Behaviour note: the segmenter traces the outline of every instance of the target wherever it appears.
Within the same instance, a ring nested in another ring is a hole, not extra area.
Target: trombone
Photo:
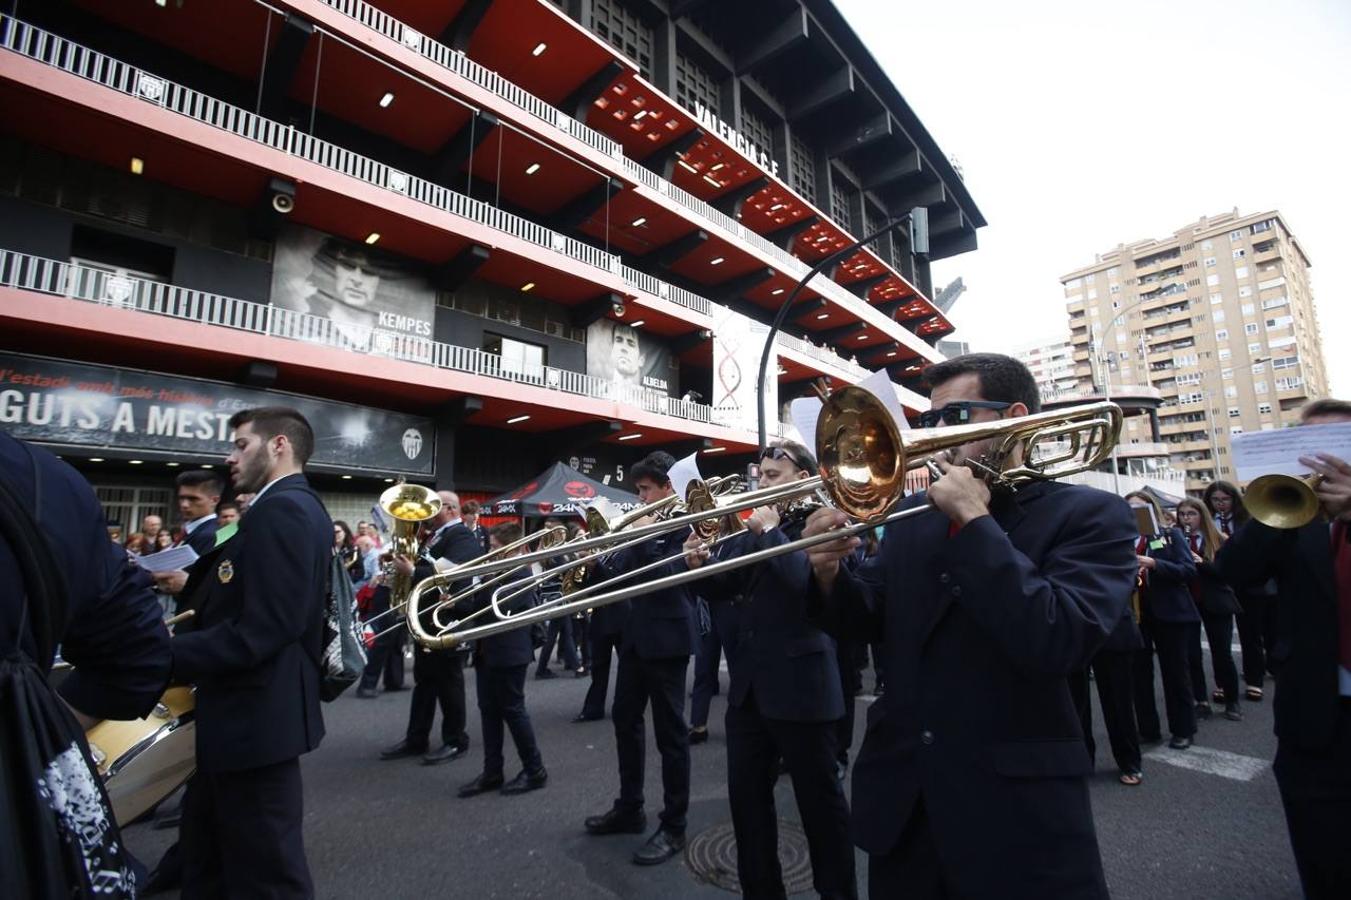
[[[583,609],[599,607],[757,563],[772,557],[845,538],[928,511],[930,503],[891,512],[903,492],[906,471],[932,465],[934,457],[970,442],[994,440],[986,456],[967,462],[994,487],[1013,488],[1031,481],[1052,480],[1092,469],[1108,458],[1119,437],[1123,419],[1120,408],[1109,401],[983,423],[902,432],[881,401],[868,390],[850,385],[827,396],[818,420],[816,438],[820,475],[743,494],[711,511],[693,512],[627,530],[622,536],[633,542],[759,506],[797,501],[809,495],[823,494],[858,522],[838,529],[638,585],[602,591],[610,583],[635,577],[638,570],[579,591],[562,601],[508,616],[495,608],[496,621],[465,627],[464,620],[451,623],[436,635],[414,635],[425,646],[442,649]],[[483,574],[541,559],[539,552],[497,563],[457,570],[458,577]],[[569,544],[571,551],[599,549],[615,542],[615,535],[602,535]],[[409,598],[409,614],[415,615],[423,585],[416,586]],[[1018,465],[1009,465],[1013,452],[1021,447],[1025,456]]]

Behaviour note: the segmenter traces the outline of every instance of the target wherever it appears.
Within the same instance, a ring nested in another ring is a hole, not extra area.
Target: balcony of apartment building
[[[629,184],[596,167],[586,157],[491,116],[434,83],[382,62],[337,35],[292,27],[246,0],[240,0],[240,13],[254,12],[252,26],[230,18],[225,30],[268,32],[275,18],[278,32],[267,52],[262,81],[240,69],[240,54],[213,53],[214,41],[193,43],[187,37],[197,23],[117,6],[120,22],[85,30],[131,56],[151,56],[156,63],[238,100],[272,113],[275,119],[249,114],[215,96],[133,68],[125,59],[92,55],[76,44],[68,45],[71,59],[86,66],[76,76],[89,78],[88,59],[122,70],[123,91],[164,109],[170,109],[227,128],[245,121],[277,150],[358,174],[379,188],[423,200],[426,193],[444,200],[475,200],[487,207],[484,217],[522,220],[599,268],[614,268],[620,252],[632,265],[619,265],[630,289],[659,270],[674,296],[714,294],[720,299],[770,309],[808,265],[755,235],[692,229],[688,219],[654,207]],[[877,280],[871,285],[887,296],[876,307],[837,283],[817,277],[801,296],[802,305],[822,304],[832,316],[795,317],[794,329],[819,332],[821,342],[846,325],[860,322],[873,327],[847,330],[850,351],[890,350],[900,343],[908,355],[935,358],[925,339],[890,317],[920,316],[930,307],[911,290]],[[37,61],[60,41],[57,37],[7,19],[10,47]],[[353,153],[347,142],[376,149],[380,158]],[[312,137],[316,128],[341,140],[330,144]],[[231,47],[245,44],[243,34],[232,34]],[[104,32],[121,27],[121,39],[114,41]],[[146,40],[163,42],[150,53]],[[185,57],[183,47],[193,47],[194,57]],[[398,115],[381,112],[398,106]]]
[[[336,232],[436,266],[441,277],[452,282],[471,274],[519,290],[539,289],[539,295],[578,309],[578,316],[623,316],[622,309],[632,310],[628,321],[678,343],[707,362],[710,303],[706,298],[623,264],[618,256],[466,194],[459,193],[166,80],[6,18],[0,71],[20,88],[5,94],[6,115],[22,138],[120,169],[129,159],[136,174],[149,170],[180,189],[254,208],[269,218],[278,174],[289,184],[287,220]],[[518,135],[499,133],[499,154],[528,145],[532,159],[558,165],[557,182],[574,185],[564,157],[547,155],[537,143],[511,143]],[[858,373],[857,367],[828,352],[805,352],[799,363],[822,374]],[[873,352],[914,358],[899,342],[882,342]],[[474,160],[466,159],[468,183],[472,178]],[[495,190],[513,190],[499,180]],[[869,350],[860,340],[857,353]]]
[[[1273,237],[1252,244],[1252,263],[1259,268],[1263,265],[1282,261],[1280,242],[1277,238]]]

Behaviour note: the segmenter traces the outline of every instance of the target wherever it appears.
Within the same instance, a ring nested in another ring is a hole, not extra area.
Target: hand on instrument
[[[701,567],[710,556],[710,551],[705,541],[695,532],[691,532],[684,542],[683,546],[685,555],[686,564],[689,569],[696,569]]]
[[[1194,563],[1199,564],[1203,563],[1205,561],[1203,557],[1195,552],[1192,552],[1191,555]]]
[[[861,543],[857,537],[849,537],[823,543],[804,549],[819,587],[823,592],[829,590],[838,574],[841,560],[854,553]],[[807,518],[802,534],[804,538],[822,534],[848,525],[848,517],[840,510],[828,507],[822,507],[814,512]]]
[[[1351,465],[1337,457],[1327,453],[1318,453],[1310,457],[1300,457],[1299,462],[1323,477],[1315,489],[1315,493],[1330,517],[1351,520]]]
[[[629,526],[631,528],[640,528],[651,524],[655,521],[654,517],[650,515],[646,515],[632,521]]]
[[[780,522],[780,516],[776,508],[772,506],[757,507],[746,521],[747,528],[755,534],[759,535],[778,526]]]
[[[934,507],[945,514],[960,528],[975,519],[989,514],[990,491],[985,482],[978,478],[969,467],[954,464],[939,458],[936,463],[943,476],[928,487],[927,498]]]
[[[409,557],[400,554],[393,557],[391,561],[391,566],[397,573],[410,578],[414,573],[414,563]]]
[[[1137,555],[1137,561],[1139,566],[1142,571],[1150,571],[1156,568],[1156,562],[1154,558],[1143,555]]]
[[[179,594],[185,586],[188,576],[187,572],[183,570],[174,570],[172,571],[154,573],[153,577],[160,592],[164,594],[173,595]]]

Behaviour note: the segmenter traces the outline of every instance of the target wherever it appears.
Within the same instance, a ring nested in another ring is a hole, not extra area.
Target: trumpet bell
[[[409,522],[419,522],[434,516],[441,510],[442,502],[435,492],[424,486],[409,484],[398,484],[382,492],[378,501],[380,508],[398,521]]]
[[[839,507],[854,518],[867,521],[884,515],[902,494],[906,469],[900,430],[890,413],[876,396],[865,389],[850,385],[830,393],[826,399],[817,422],[816,441],[821,476],[829,492]]]
[[[1315,474],[1303,478],[1284,474],[1268,474],[1253,480],[1244,491],[1244,504],[1252,517],[1263,524],[1276,529],[1296,529],[1310,523],[1320,514],[1321,504],[1313,489],[1321,477]]]

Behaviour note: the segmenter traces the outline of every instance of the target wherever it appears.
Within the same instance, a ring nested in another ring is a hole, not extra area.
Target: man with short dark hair
[[[218,530],[239,521],[241,514],[240,506],[238,502],[231,500],[229,501],[222,501],[217,504],[216,511]]]
[[[1281,794],[1293,850],[1305,896],[1314,900],[1351,896],[1351,832],[1345,825],[1351,817],[1351,462],[1323,452],[1299,459],[1299,463],[1322,477],[1315,490],[1323,514],[1300,528],[1276,529],[1250,519],[1221,547],[1214,563],[1222,576],[1239,587],[1258,584],[1274,577],[1277,586],[1278,648],[1273,657],[1277,670],[1274,712],[1278,745],[1273,768]],[[1351,402],[1323,398],[1301,408],[1301,427],[1351,422]]]
[[[796,551],[700,581],[699,590],[712,606],[735,610],[736,635],[727,648],[731,680],[726,718],[729,799],[736,839],[737,866],[742,892],[749,897],[783,897],[785,889],[778,854],[778,835],[774,788],[781,760],[789,774],[809,846],[814,885],[820,896],[840,900],[856,897],[854,850],[849,837],[849,809],[836,771],[838,727],[854,697],[843,695],[836,644],[809,616],[803,585],[810,565],[804,552]],[[808,514],[819,504],[798,502],[757,508],[746,521],[747,530],[723,543],[716,553],[719,562],[786,545],[800,538]],[[805,446],[793,441],[777,441],[765,448],[759,460],[762,487],[775,487],[803,480],[817,473],[817,460]],[[699,569],[711,553],[703,540],[693,532],[685,543],[687,565]]]
[[[257,896],[309,898],[314,892],[303,844],[303,794],[298,756],[317,748],[324,733],[320,702],[322,615],[332,557],[332,521],[302,472],[313,448],[313,432],[301,413],[284,407],[268,407],[239,411],[230,420],[233,448],[227,459],[235,491],[255,493],[244,527],[211,558],[193,629],[173,636],[174,681],[196,685],[196,771],[184,796],[181,834],[184,896]]]
[[[480,543],[482,552],[486,553],[489,548],[489,531],[480,522],[481,506],[476,500],[468,500],[463,503],[461,509],[461,516],[465,525]]]
[[[188,544],[200,557],[206,555],[215,545],[216,533],[219,526],[215,510],[224,489],[223,479],[213,471],[205,469],[184,471],[175,478],[177,504],[183,531],[179,544]],[[161,594],[176,597],[182,592],[189,576],[187,569],[154,573],[156,585]]]
[[[840,564],[860,545],[855,537],[807,549],[812,569],[802,580],[826,627],[882,643],[888,689],[869,709],[865,737],[853,771],[852,826],[854,842],[869,853],[869,895],[876,900],[898,897],[1105,898],[1107,894],[1085,780],[1091,768],[1067,679],[1085,666],[1119,620],[1136,576],[1134,517],[1122,499],[1087,487],[1036,481],[1014,491],[990,486],[976,474],[1023,464],[1023,447],[1015,446],[1003,459],[993,456],[996,438],[955,446],[935,460],[942,474],[925,493],[902,501],[900,509],[928,503],[931,509],[887,526],[879,552],[853,570]],[[1024,365],[1007,356],[974,353],[931,366],[925,374],[933,393],[921,425],[988,423],[1024,416],[1038,408],[1037,385]],[[810,515],[804,537],[843,526],[846,514],[828,507]]]
[[[640,865],[660,864],[684,848],[689,792],[690,766],[688,736],[684,710],[686,673],[695,642],[691,595],[684,586],[652,592],[633,604],[622,633],[612,715],[619,763],[620,793],[609,812],[586,819],[585,826],[590,834],[641,833],[647,828],[643,794],[645,751],[644,711],[651,701],[655,738],[661,755],[664,802],[659,830],[633,855],[633,862]],[[642,576],[646,581],[684,570],[681,545],[690,531],[683,528],[616,551],[596,564],[598,574],[609,579],[668,557],[673,561]],[[632,482],[642,503],[651,504],[675,494],[668,473],[675,461],[667,452],[653,451],[630,470]],[[650,516],[637,519],[632,526],[640,527],[653,521]]]

